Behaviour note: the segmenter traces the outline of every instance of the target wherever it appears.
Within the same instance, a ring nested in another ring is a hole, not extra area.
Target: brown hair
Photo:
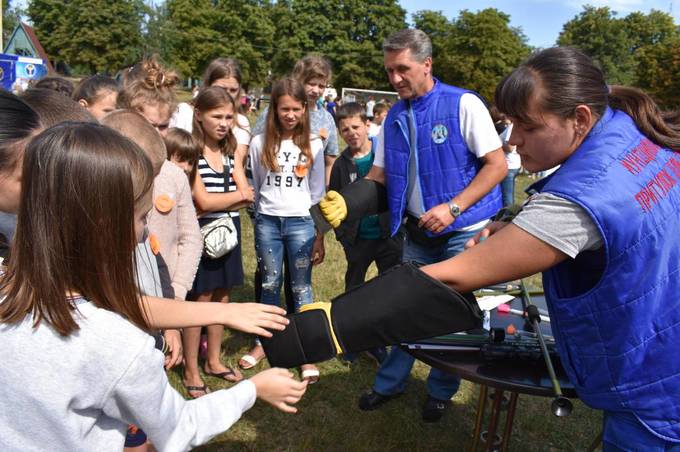
[[[232,108],[234,117],[233,120],[236,125],[237,119],[238,109],[234,100],[225,89],[216,86],[206,88],[200,91],[194,100],[194,107],[198,112],[205,113],[210,110],[222,107],[229,104]],[[229,128],[226,135],[218,144],[223,155],[229,156],[233,156],[237,146],[236,139],[231,128]],[[205,134],[202,124],[194,113],[192,134],[200,147],[202,153],[205,146]]]
[[[96,118],[86,109],[76,101],[57,92],[49,89],[41,88],[30,88],[19,96],[37,112],[44,127],[48,128],[59,123],[67,121],[88,122],[97,122]]]
[[[366,109],[356,102],[348,102],[338,107],[336,111],[336,121],[338,125],[341,120],[354,117],[360,117],[361,121],[367,122]]]
[[[538,95],[539,108],[563,118],[572,118],[578,105],[588,105],[596,118],[601,117],[608,106],[622,111],[631,116],[643,134],[660,146],[680,152],[680,122],[677,114],[662,112],[653,100],[640,89],[620,86],[608,86],[605,81],[603,72],[590,57],[576,49],[567,47],[555,47],[535,53],[501,81],[495,91],[495,101],[500,111],[523,122],[531,123],[535,120],[529,117],[529,100]]]
[[[242,84],[242,73],[240,65],[237,60],[230,58],[217,58],[212,61],[205,70],[203,80],[203,87],[210,87],[217,80],[225,78],[233,78],[238,82],[239,86]]]
[[[74,90],[73,83],[68,80],[61,77],[45,77],[31,86],[35,88],[47,89],[58,93],[62,95],[70,98],[72,95]]]
[[[107,76],[99,74],[95,74],[82,80],[77,86],[72,97],[74,101],[84,100],[89,104],[95,103],[110,92],[119,93],[120,88],[117,82],[113,79]]]
[[[141,111],[144,105],[163,105],[169,108],[170,113],[174,112],[177,102],[174,87],[180,81],[177,73],[162,66],[157,60],[157,56],[153,55],[130,69],[124,78],[123,87],[117,98],[117,104],[119,108]]]
[[[167,157],[167,152],[162,138],[156,129],[140,114],[134,111],[128,110],[118,110],[106,115],[100,123],[118,132],[138,145],[146,154],[152,164],[154,176],[158,174]]]
[[[44,321],[64,337],[79,329],[74,317],[75,306],[66,298],[68,294],[80,294],[100,308],[121,314],[138,327],[148,330],[148,322],[141,308],[136,283],[133,254],[136,243],[133,217],[136,204],[150,190],[153,182],[151,165],[139,147],[113,130],[94,123],[63,123],[45,131],[32,140],[26,149],[22,174],[23,182],[15,241],[7,271],[0,281],[1,292],[6,298],[0,305],[0,321],[7,323],[21,322],[27,315],[32,315],[35,327]]]
[[[380,114],[389,110],[389,106],[385,103],[379,102],[380,103],[376,103],[373,109],[374,116],[376,116]]]
[[[197,167],[197,161],[202,152],[202,148],[189,132],[180,128],[170,128],[163,138],[166,147],[168,161],[174,156],[178,162],[187,162],[191,165],[192,169],[189,175],[189,179],[192,185],[195,178]]]
[[[328,84],[331,81],[332,73],[330,62],[324,57],[319,55],[308,55],[297,61],[293,69],[291,76],[297,79],[303,85],[313,79],[317,78],[324,79]]]
[[[281,132],[283,128],[279,121],[277,110],[280,97],[287,95],[300,102],[304,108],[304,113],[300,121],[293,132],[293,141],[295,145],[301,149],[302,155],[306,157],[307,163],[307,167],[311,168],[313,161],[310,140],[310,127],[309,112],[306,106],[306,97],[304,89],[300,81],[293,78],[285,78],[276,82],[273,86],[271,96],[271,103],[267,113],[265,133],[261,161],[264,167],[274,172],[278,172],[279,168],[277,157],[281,142]]]
[[[17,164],[23,155],[23,147],[33,134],[37,132],[42,127],[39,115],[30,105],[20,98],[13,94],[0,89],[0,173],[10,172],[15,169]]]

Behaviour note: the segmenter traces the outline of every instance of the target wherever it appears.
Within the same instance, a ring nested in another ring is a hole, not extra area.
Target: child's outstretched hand
[[[217,322],[233,329],[265,337],[271,337],[272,333],[268,330],[283,330],[290,321],[285,317],[286,311],[279,307],[257,303],[222,303],[221,319]]]
[[[305,393],[307,386],[307,380],[303,381],[296,380],[291,372],[285,369],[277,368],[272,368],[261,372],[250,378],[251,382],[255,384],[257,397],[284,412],[291,413],[297,413],[297,408],[291,406],[298,402]]]

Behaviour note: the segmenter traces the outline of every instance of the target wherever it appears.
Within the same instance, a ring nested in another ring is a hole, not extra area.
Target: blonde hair
[[[119,108],[142,111],[144,105],[158,105],[167,106],[171,113],[175,110],[177,103],[175,92],[175,87],[179,81],[179,77],[176,72],[165,67],[158,62],[157,56],[153,55],[128,70],[124,77],[123,87],[118,96],[117,103]]]
[[[293,69],[291,76],[296,79],[301,83],[304,84],[314,79],[319,78],[325,80],[327,84],[331,82],[332,72],[330,62],[325,57],[318,55],[308,55],[297,61]]]
[[[151,162],[156,176],[159,172],[167,157],[167,151],[163,139],[154,127],[140,114],[134,111],[128,110],[117,110],[105,116],[102,120],[102,124],[118,132],[138,145],[145,153]]]

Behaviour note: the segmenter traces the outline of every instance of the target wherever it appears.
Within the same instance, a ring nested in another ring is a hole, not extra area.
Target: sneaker
[[[440,420],[451,404],[451,400],[440,400],[428,395],[428,397],[423,407],[422,412],[422,419],[426,422],[436,422]]]

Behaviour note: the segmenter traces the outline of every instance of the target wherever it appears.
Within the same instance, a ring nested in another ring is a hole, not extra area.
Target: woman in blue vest
[[[511,222],[494,222],[468,243],[469,249],[455,258],[423,268],[427,273],[462,291],[543,272],[544,287],[562,363],[584,403],[604,411],[604,450],[680,450],[680,360],[677,352],[680,341],[680,151],[680,129],[677,115],[662,113],[651,99],[638,89],[606,85],[602,72],[589,57],[572,48],[550,48],[533,55],[499,84],[496,91],[497,107],[511,118],[514,125],[510,145],[516,145],[525,168],[534,173],[560,164],[562,168],[534,186],[536,192]]]

